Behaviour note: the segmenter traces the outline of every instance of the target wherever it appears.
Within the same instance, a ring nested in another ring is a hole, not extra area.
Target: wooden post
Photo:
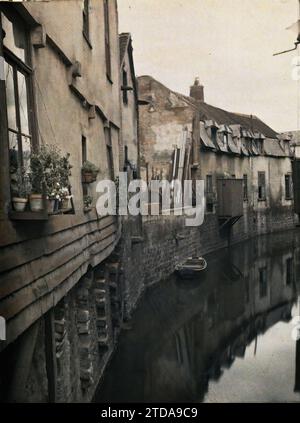
[[[8,129],[7,117],[6,94],[5,78],[4,69],[4,62],[3,45],[1,17],[0,20],[0,220],[3,220],[7,218],[8,206],[10,202],[10,184],[9,161],[9,152]]]
[[[56,352],[55,336],[54,319],[54,312],[52,308],[45,316],[45,347],[46,363],[46,367],[48,383],[48,398],[50,403],[55,403],[57,398],[57,375]]]

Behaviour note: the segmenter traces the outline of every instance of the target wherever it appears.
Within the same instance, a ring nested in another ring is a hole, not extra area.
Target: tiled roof
[[[200,111],[200,120],[211,120],[215,121],[218,125],[241,125],[242,128],[253,133],[258,132],[269,138],[277,139],[277,132],[275,131],[257,117],[253,115],[248,115],[230,112],[203,102],[197,101],[193,98],[170,90],[161,83],[150,76],[143,76],[140,78],[148,78],[150,82],[151,80],[164,87],[177,96],[182,99],[190,106]]]
[[[204,102],[200,102],[196,101],[191,97],[185,96],[177,93],[180,97],[185,99],[188,102],[200,110],[200,119],[205,120],[211,120],[215,121],[220,125],[233,125],[237,124],[242,126],[243,128],[252,132],[257,132],[261,133],[267,137],[277,139],[277,132],[275,131],[257,117],[253,115],[248,115],[230,112],[226,111],[226,110],[215,107]]]
[[[264,141],[264,150],[267,155],[277,157],[282,157],[286,156],[286,154],[281,147],[279,141],[277,140],[266,138]]]

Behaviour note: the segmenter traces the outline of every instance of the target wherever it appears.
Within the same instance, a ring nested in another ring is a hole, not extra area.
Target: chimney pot
[[[190,97],[191,97],[198,101],[204,102],[204,86],[200,84],[200,82],[199,77],[196,77],[194,83],[194,85],[190,87]]]

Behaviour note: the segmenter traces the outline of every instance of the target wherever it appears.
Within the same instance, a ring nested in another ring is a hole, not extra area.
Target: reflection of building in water
[[[300,392],[300,325],[299,327],[300,321],[300,298],[299,296],[298,303],[298,311],[299,309],[298,318],[298,325],[297,329],[298,331],[298,335],[296,343],[296,359],[295,368],[296,366],[295,375],[295,384],[294,391],[296,392]]]
[[[232,249],[230,254],[226,251],[216,253],[208,257],[208,269],[202,280],[189,283],[173,279],[163,286],[156,287],[149,293],[141,311],[137,313],[133,331],[128,333],[121,344],[121,349],[113,366],[119,376],[117,392],[111,372],[109,380],[104,381],[104,392],[100,393],[105,402],[106,393],[108,399],[124,400],[165,401],[186,401],[203,399],[210,380],[219,380],[224,370],[231,367],[236,357],[244,357],[247,346],[258,336],[280,321],[288,321],[291,317],[291,310],[296,298],[295,271],[299,258],[294,249],[292,240],[288,241],[283,233],[270,238],[265,238],[247,243],[242,249],[240,245]],[[133,351],[133,345],[138,345],[137,352]],[[130,379],[130,393],[126,386]]]

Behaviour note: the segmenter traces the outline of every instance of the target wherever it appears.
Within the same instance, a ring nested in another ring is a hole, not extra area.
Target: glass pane
[[[21,73],[17,71],[18,79],[19,103],[20,109],[21,133],[26,134],[26,135],[29,134],[29,126],[28,113],[27,92],[27,87],[26,80],[25,76]]]
[[[31,146],[31,139],[27,137],[22,136],[22,145],[23,161],[23,165],[24,171],[26,174],[29,173],[30,169],[30,164]]]
[[[16,22],[12,23],[3,13],[1,13],[2,27],[4,31],[4,35],[3,44],[19,58],[25,62],[25,58],[26,38],[25,32],[21,25],[17,24]]]
[[[10,131],[9,131],[9,148],[10,168],[10,172],[11,174],[16,172],[19,166],[18,144],[17,135],[14,133]]]
[[[16,130],[17,130],[16,118],[15,99],[14,83],[13,76],[13,68],[8,63],[4,62],[4,67],[6,86],[6,94],[7,108],[8,124],[9,128]]]

